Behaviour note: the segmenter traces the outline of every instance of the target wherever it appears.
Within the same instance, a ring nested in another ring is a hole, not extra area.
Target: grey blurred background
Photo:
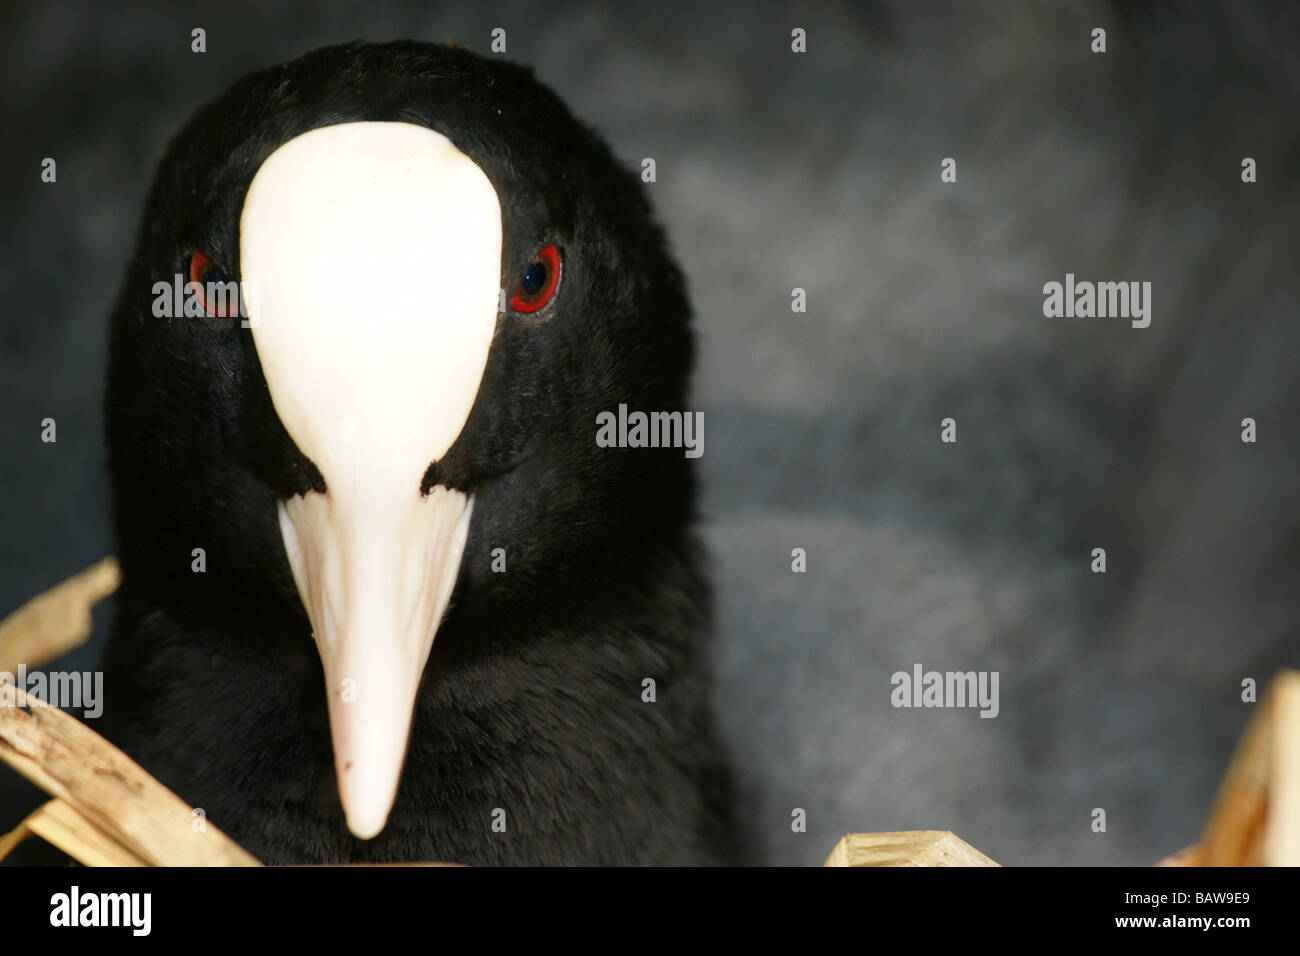
[[[718,708],[739,777],[755,862],[818,864],[845,831],[950,829],[1005,864],[1142,864],[1194,841],[1251,705],[1240,702],[1240,681],[1300,663],[1300,525],[1295,494],[1300,201],[1300,21],[1295,4],[760,3],[482,4],[83,4],[45,0],[0,5],[0,476],[0,614],[111,551],[99,410],[106,324],[149,179],[166,141],[197,107],[244,73],[347,38],[452,40],[487,54],[493,27],[507,29],[508,58],[528,63],[632,165],[654,156],[659,180],[648,188],[692,284],[701,350],[694,401],[705,412],[704,511],[718,601]],[[1153,324],[1140,331],[1117,319],[1045,319],[1041,287],[1069,271],[1083,279],[1152,281]],[[913,667],[1000,672],[1001,714],[892,708],[889,675]],[[0,775],[0,832],[11,828],[41,795],[8,771]],[[100,609],[97,641],[57,667],[93,668],[108,614]],[[1091,548],[1107,548],[1108,573],[1089,572]],[[43,157],[58,159],[57,185],[39,182]],[[939,421],[957,419],[958,443],[939,443]],[[1258,444],[1239,441],[1244,416],[1258,420]],[[1089,52],[1092,28],[1106,28],[1108,53]],[[40,442],[42,418],[57,419],[58,443]],[[958,182],[940,183],[942,158],[957,159]],[[791,288],[807,289],[808,312],[791,313]],[[793,27],[807,30],[807,54],[789,51]],[[1258,161],[1258,183],[1240,182],[1244,156]],[[807,549],[808,573],[791,573],[793,547]],[[208,52],[190,53],[190,29],[202,26]],[[790,830],[795,807],[807,810],[807,833]],[[1107,810],[1107,832],[1090,830],[1095,807]]]

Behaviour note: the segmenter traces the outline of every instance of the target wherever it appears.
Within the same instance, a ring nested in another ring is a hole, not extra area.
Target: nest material
[[[181,865],[260,866],[259,861],[88,726],[28,693],[23,706],[0,706],[0,758],[53,797],[0,839],[0,860],[27,837],[38,836],[87,866]],[[1200,843],[1157,864],[1179,866],[1300,865],[1300,672],[1284,671],[1274,681],[1246,732],[1225,777]],[[108,557],[28,602],[0,624],[0,690],[13,700],[12,675],[21,665],[35,669],[82,644],[91,632],[91,608],[117,589],[122,575],[115,559]],[[826,866],[994,866],[998,864],[947,830],[849,834],[835,846]]]

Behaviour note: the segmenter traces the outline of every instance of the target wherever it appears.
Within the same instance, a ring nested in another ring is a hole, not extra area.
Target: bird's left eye
[[[559,284],[561,271],[561,261],[559,251],[555,245],[551,244],[542,249],[534,259],[526,267],[512,297],[511,306],[515,311],[526,314],[537,312],[549,303],[554,296]]]
[[[207,256],[199,252],[193,252],[190,265],[190,281],[198,285],[204,309],[208,315],[218,317],[230,317],[238,311],[235,296],[230,294],[225,288],[228,280],[220,268]]]

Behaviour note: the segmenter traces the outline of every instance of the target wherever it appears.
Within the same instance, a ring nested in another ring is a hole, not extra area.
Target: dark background
[[[701,348],[694,402],[705,414],[704,511],[719,608],[719,706],[758,860],[819,864],[843,832],[949,828],[1002,863],[1146,864],[1195,840],[1235,741],[1251,714],[1239,684],[1300,663],[1296,470],[1300,39],[1296,4],[744,3],[521,4],[82,4],[43,1],[0,5],[0,614],[111,551],[99,410],[107,315],[132,245],[139,207],[163,145],[197,107],[244,73],[347,38],[451,40],[487,54],[492,27],[507,29],[508,58],[528,63],[632,165],[654,156],[659,180],[647,187],[691,281]],[[891,708],[889,676],[918,662],[933,670],[999,670],[1002,714]],[[1086,280],[1151,280],[1154,321],[1142,331],[1119,319],[1045,319],[1041,287],[1069,271]],[[14,826],[40,795],[6,770],[0,777],[0,832]],[[939,444],[939,421],[957,418],[959,443]],[[93,668],[97,642],[59,667]],[[1109,572],[1089,573],[1090,550],[1107,548]],[[807,548],[808,573],[790,573],[791,548]],[[1107,29],[1108,53],[1090,53],[1090,29]],[[58,443],[40,443],[40,419],[57,419]],[[958,183],[940,183],[941,158],[957,159]],[[190,53],[190,29],[205,27],[208,53]],[[792,27],[807,29],[808,53],[790,53]],[[1259,422],[1258,444],[1239,441],[1244,416]],[[39,182],[43,157],[58,160],[57,184]],[[1258,183],[1240,182],[1243,156],[1258,160]],[[807,314],[789,310],[794,286],[808,290]],[[808,810],[808,833],[791,833],[793,807]],[[1107,809],[1107,833],[1090,832],[1092,808]]]

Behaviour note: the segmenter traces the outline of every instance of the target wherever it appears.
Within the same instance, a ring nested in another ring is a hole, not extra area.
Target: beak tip
[[[353,812],[346,815],[348,828],[353,835],[362,840],[369,840],[379,835],[385,827],[387,820],[387,813],[367,812]]]
[[[348,830],[359,840],[370,840],[376,837],[385,829],[396,799],[401,767],[401,759],[390,759],[380,766],[365,760],[346,759],[339,764],[346,768],[338,778],[340,801]]]

